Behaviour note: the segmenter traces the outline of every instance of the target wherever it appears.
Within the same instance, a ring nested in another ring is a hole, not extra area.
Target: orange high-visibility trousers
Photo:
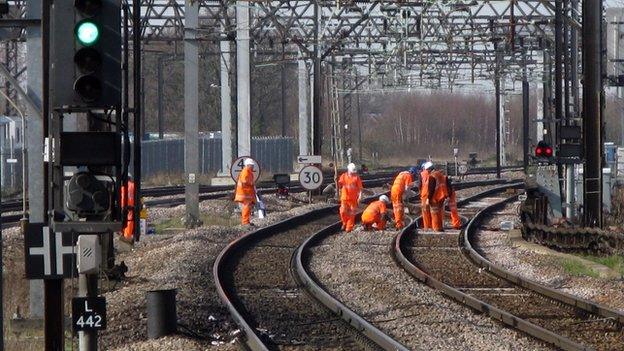
[[[461,218],[459,217],[457,205],[456,195],[455,191],[452,191],[449,197],[449,207],[451,214],[451,224],[454,229],[460,229],[462,224],[461,222]]]
[[[250,220],[252,212],[254,206],[254,202],[248,201],[244,201],[240,203],[242,207],[241,216],[241,223],[242,225],[246,225],[250,223]]]
[[[432,227],[432,218],[431,209],[429,205],[426,205],[426,200],[428,199],[424,198],[426,199],[421,199],[421,210],[423,226],[421,227],[424,229],[431,229]]]
[[[402,200],[403,192],[391,192],[391,198],[396,229],[400,229],[404,227],[404,209],[405,207]]]
[[[439,203],[430,203],[431,213],[431,224],[434,231],[439,231],[437,232],[443,231],[444,213],[444,204],[443,202]]]
[[[355,224],[355,217],[357,209],[357,201],[353,201],[343,200],[341,203],[339,212],[342,224],[346,232],[352,231]]]
[[[368,230],[373,229],[373,225],[375,225],[376,229],[379,230],[384,230],[387,223],[383,215],[376,215],[376,216],[372,218],[368,218],[362,217],[362,223],[366,230]]]

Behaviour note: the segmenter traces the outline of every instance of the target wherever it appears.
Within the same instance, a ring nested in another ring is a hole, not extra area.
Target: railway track
[[[313,298],[306,293],[293,270],[293,258],[299,245],[314,233],[336,224],[336,206],[327,206],[258,230],[242,237],[228,245],[217,258],[214,265],[214,275],[218,293],[238,325],[242,328],[245,335],[244,343],[253,350],[300,349],[344,349],[348,350],[377,349],[375,345],[323,306],[315,302]]]
[[[456,301],[472,308],[549,344],[565,350],[622,350],[624,343],[624,315],[592,302],[548,288],[508,272],[490,262],[481,255],[475,243],[481,221],[493,211],[517,197],[501,194],[507,187],[500,187],[474,196],[462,201],[462,215],[472,217],[464,231],[448,231],[442,235],[416,231],[412,224],[396,236],[394,243],[394,255],[401,266],[414,277],[441,292]]]
[[[330,206],[290,219],[270,227],[260,229],[233,242],[221,252],[214,265],[214,276],[218,292],[235,320],[244,332],[246,345],[255,350],[278,349],[342,349],[357,350],[366,349],[407,350],[407,348],[377,329],[326,293],[310,272],[306,269],[307,251],[320,240],[339,231],[340,227],[336,213],[337,206]],[[474,186],[501,182],[500,181],[470,182]],[[320,300],[322,305],[314,300]]]

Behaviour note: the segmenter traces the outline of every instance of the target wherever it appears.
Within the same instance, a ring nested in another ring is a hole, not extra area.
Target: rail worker
[[[250,221],[251,214],[256,200],[256,194],[254,176],[253,172],[254,162],[251,158],[244,159],[244,167],[238,176],[234,201],[240,203],[242,208],[241,215],[241,224],[245,225],[254,226]]]
[[[396,229],[402,229],[404,226],[404,210],[405,208],[403,200],[403,196],[406,190],[413,186],[414,178],[417,174],[417,167],[412,167],[407,171],[401,171],[396,177],[391,188],[391,197],[393,209],[395,224]]]
[[[447,186],[447,178],[441,170],[435,170],[430,173],[428,181],[428,193],[427,204],[429,205],[431,213],[431,222],[433,230],[439,232],[443,232],[444,202],[448,197],[449,193]]]
[[[391,203],[389,198],[385,195],[381,195],[378,200],[372,202],[367,206],[362,215],[361,220],[365,230],[371,230],[375,229],[380,230],[384,230],[387,222],[387,206]]]
[[[358,205],[361,199],[361,193],[363,188],[363,184],[361,179],[357,173],[356,165],[350,162],[347,167],[347,171],[341,175],[337,182],[338,189],[340,190],[340,216],[342,223],[342,231],[351,232],[355,224],[355,217]]]
[[[127,211],[125,224],[122,230],[122,235],[120,239],[126,242],[130,243],[134,242],[134,229],[135,227],[134,214],[135,198],[134,200],[135,188],[135,183],[129,177],[126,184],[122,184],[121,188],[120,201],[121,208]]]
[[[457,203],[456,192],[452,185],[451,178],[446,177],[447,181],[447,188],[449,193],[448,204],[451,214],[451,224],[454,229],[460,229],[462,224],[458,212]]]
[[[431,229],[432,225],[431,210],[428,202],[429,194],[429,182],[430,174],[434,167],[433,163],[427,160],[422,166],[422,170],[420,174],[420,188],[421,208],[421,212],[423,225],[423,229]]]

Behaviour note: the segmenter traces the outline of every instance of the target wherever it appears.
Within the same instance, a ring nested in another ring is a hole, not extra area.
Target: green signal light
[[[80,22],[76,25],[75,32],[77,39],[81,44],[85,46],[89,46],[95,44],[99,38],[100,34],[99,27],[93,21],[85,20]]]

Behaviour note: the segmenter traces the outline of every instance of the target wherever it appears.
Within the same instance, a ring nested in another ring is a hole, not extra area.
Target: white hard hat
[[[387,195],[382,195],[379,197],[379,201],[381,201],[387,204],[390,204],[390,200]]]
[[[357,169],[355,164],[353,163],[349,163],[347,166],[347,168],[348,172],[353,173],[357,172]]]
[[[251,166],[255,165],[255,162],[250,158],[246,158],[244,161],[244,166]]]
[[[433,163],[431,161],[427,161],[427,162],[423,164],[422,168],[426,170],[431,168],[433,167]]]

